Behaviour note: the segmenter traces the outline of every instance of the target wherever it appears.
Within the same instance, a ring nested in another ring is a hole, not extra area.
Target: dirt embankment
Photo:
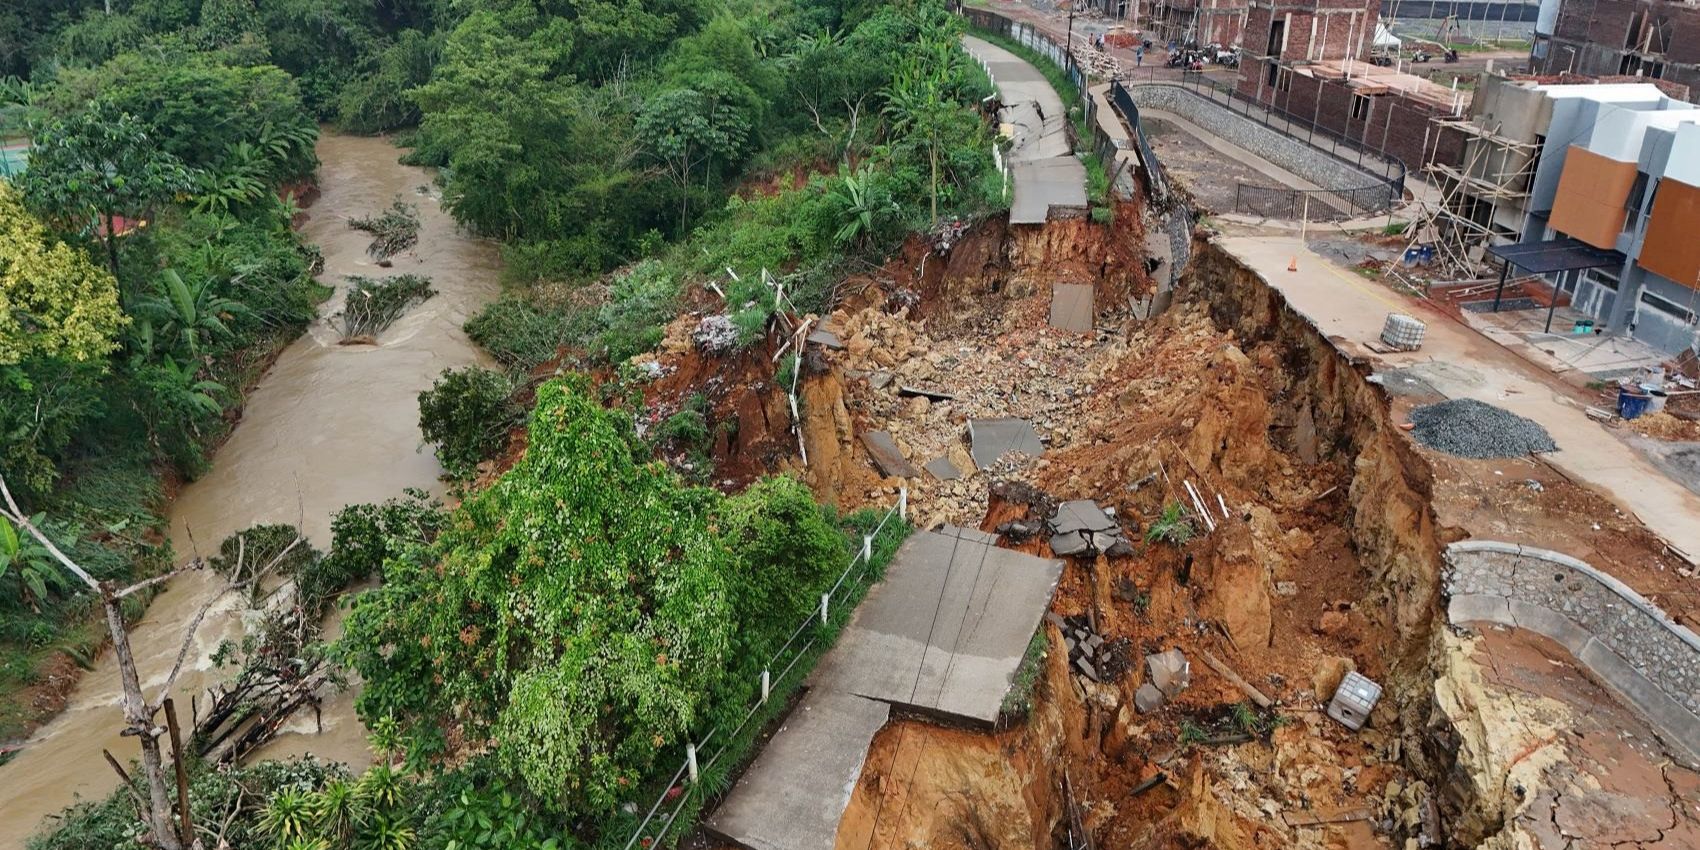
[[[1366,380],[1375,364],[1346,357],[1273,289],[1218,248],[1202,241],[1170,311],[1150,322],[1133,319],[1126,300],[1149,287],[1137,252],[1138,209],[1130,205],[1108,229],[1083,220],[1021,229],[984,221],[942,255],[915,241],[879,270],[845,283],[843,306],[825,321],[844,342],[843,350],[810,349],[801,389],[803,467],[781,394],[749,398],[776,349],[709,364],[679,363],[668,393],[709,386],[716,416],[737,415],[736,436],[714,452],[742,473],[795,469],[822,499],[847,507],[890,504],[899,483],[875,470],[860,435],[885,430],[912,465],[947,459],[961,474],[908,478],[912,516],[925,528],[946,521],[1003,533],[1002,545],[1049,556],[1045,535],[1025,536],[1066,499],[1092,499],[1111,511],[1136,543],[1131,554],[1070,559],[1051,610],[1073,623],[1089,622],[1114,657],[1094,680],[1070,665],[1062,633],[1047,624],[1048,653],[1028,713],[994,734],[940,728],[923,720],[896,720],[877,737],[841,828],[840,848],[1080,846],[1079,837],[1122,848],[1403,847],[1408,839],[1460,847],[1506,837],[1512,771],[1537,764],[1506,748],[1517,738],[1501,719],[1470,709],[1495,701],[1498,684],[1482,685],[1441,618],[1441,549],[1469,532],[1513,540],[1525,516],[1556,505],[1576,537],[1621,532],[1641,559],[1645,541],[1603,518],[1585,532],[1599,497],[1541,473],[1542,489],[1503,476],[1419,449],[1397,428],[1410,402]],[[968,458],[967,420],[1008,415],[1032,420],[1046,450],[976,469]],[[1365,730],[1352,732],[1325,717],[1321,708],[1349,669],[1377,679],[1387,691]],[[1191,659],[1191,686],[1149,713],[1134,706],[1147,654],[1175,648]],[[1052,283],[1091,283],[1095,297],[1094,332],[1072,335],[1047,326]],[[1177,544],[1144,538],[1174,504],[1194,512],[1190,481],[1216,528],[1194,516],[1192,539]],[[1275,701],[1274,712],[1257,710],[1246,686]]]

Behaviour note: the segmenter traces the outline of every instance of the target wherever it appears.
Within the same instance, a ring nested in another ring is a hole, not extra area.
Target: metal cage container
[[[1344,676],[1327,709],[1328,715],[1352,730],[1359,730],[1367,722],[1370,713],[1382,694],[1382,686],[1355,672],[1349,672]]]

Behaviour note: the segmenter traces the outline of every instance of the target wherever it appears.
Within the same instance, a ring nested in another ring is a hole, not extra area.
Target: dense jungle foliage
[[[747,707],[762,663],[811,608],[872,519],[835,516],[789,478],[766,481],[727,497],[653,459],[662,448],[699,459],[712,427],[703,404],[673,412],[643,439],[628,412],[577,377],[536,385],[532,370],[553,360],[634,381],[625,362],[654,348],[693,292],[716,289],[739,346],[765,338],[777,309],[824,313],[846,273],[867,268],[909,234],[1004,204],[990,126],[978,109],[991,84],[957,46],[961,23],[937,0],[13,0],[0,11],[0,139],[29,142],[28,170],[0,183],[0,472],[28,511],[99,578],[155,574],[174,558],[161,541],[164,482],[199,475],[265,362],[309,323],[327,290],[312,279],[316,254],[289,227],[315,171],[318,132],[393,133],[406,161],[435,167],[446,208],[468,232],[502,241],[508,290],[465,327],[503,369],[450,371],[420,398],[422,430],[449,474],[465,483],[523,422],[529,442],[519,463],[451,513],[399,521],[380,505],[339,514],[335,546],[289,567],[289,575],[326,606],[352,580],[381,579],[355,601],[340,644],[291,646],[290,653],[347,664],[364,682],[358,705],[383,757],[363,775],[309,762],[194,772],[191,808],[233,848],[532,848],[623,844],[627,803],[662,790],[687,741]],[[92,652],[94,600],[63,579],[41,548],[4,526],[0,544],[0,741],[29,720],[14,702],[52,652]],[[124,793],[79,808],[37,847],[132,846],[140,833]],[[902,534],[895,527],[879,540],[882,559]]]

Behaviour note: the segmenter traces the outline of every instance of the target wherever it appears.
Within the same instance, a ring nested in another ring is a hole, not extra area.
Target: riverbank
[[[320,246],[326,261],[318,280],[337,289],[305,333],[285,348],[254,386],[240,422],[217,454],[207,475],[183,487],[167,511],[170,541],[180,560],[211,552],[231,533],[266,522],[298,523],[314,546],[328,545],[330,516],[345,505],[381,501],[414,487],[441,495],[440,468],[418,432],[417,397],[444,369],[488,362],[460,328],[464,320],[499,293],[498,246],[464,236],[440,205],[428,171],[398,164],[399,151],[385,139],[326,135],[319,140],[321,194],[299,227],[304,239]],[[124,761],[133,755],[134,743],[118,738],[117,673],[110,657],[99,657],[69,693],[64,711],[36,731],[0,773],[0,846],[20,847],[45,817],[82,798],[103,797],[117,782],[101,755],[103,747]],[[430,276],[438,295],[402,317],[373,345],[341,346],[335,323],[345,275],[384,276],[409,272]],[[222,582],[213,575],[191,572],[170,583],[130,633],[145,688],[157,687],[176,656],[184,625]],[[284,757],[310,751],[325,759],[360,764],[369,758],[349,694],[326,700],[321,733],[310,720],[287,730],[264,751],[264,757]],[[380,210],[397,197],[418,207],[421,224],[419,246],[382,270],[365,254],[369,236],[347,226],[347,219]],[[187,704],[222,674],[209,659],[222,641],[240,633],[237,599],[226,599],[215,605],[193,643],[193,662],[177,682],[178,704]]]

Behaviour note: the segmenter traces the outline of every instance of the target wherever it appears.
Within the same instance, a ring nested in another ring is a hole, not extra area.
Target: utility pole
[[[1067,58],[1072,52],[1072,27],[1075,15],[1075,8],[1080,0],[1070,0],[1069,11],[1067,21],[1067,34],[1065,38],[1064,55],[1065,53],[1065,66],[1067,63]]]

